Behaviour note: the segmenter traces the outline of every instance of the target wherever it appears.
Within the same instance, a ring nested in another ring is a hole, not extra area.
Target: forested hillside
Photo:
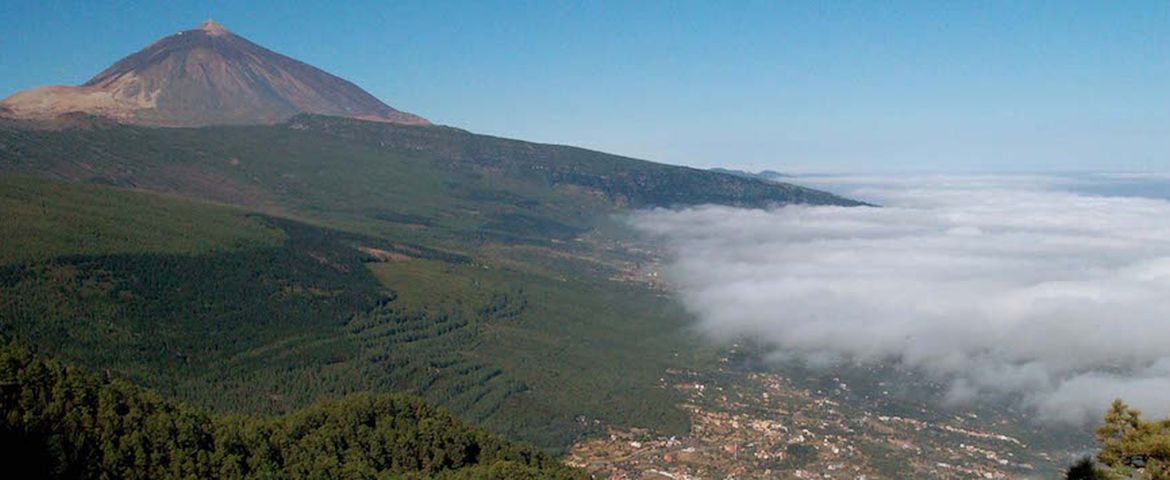
[[[701,203],[759,206],[796,202],[855,204],[823,192],[572,148],[489,137],[450,128],[384,124],[302,114],[281,125],[147,129],[74,114],[52,124],[0,123],[0,216],[0,234],[15,240],[0,246],[0,331],[71,361],[117,372],[165,395],[223,412],[285,413],[327,397],[365,391],[414,393],[504,435],[556,451],[612,425],[649,427],[667,433],[685,431],[689,420],[676,406],[678,395],[659,382],[667,369],[700,369],[716,364],[714,351],[697,340],[684,310],[652,283],[656,258],[625,229],[619,216],[632,207],[665,207]]]
[[[467,426],[445,410],[437,409],[417,399],[398,395],[356,395],[337,400],[323,401],[280,417],[248,415],[218,415],[168,399],[108,374],[94,374],[57,362],[0,338],[0,449],[8,460],[20,459],[20,477],[73,479],[104,478],[142,479],[159,478],[354,478],[571,479],[588,477],[529,447],[512,444],[484,430]]]
[[[682,329],[682,309],[647,289],[608,280],[606,266],[580,260],[503,262],[489,251],[471,254],[437,249],[391,237],[346,232],[238,209],[101,186],[88,186],[10,175],[0,180],[0,233],[4,238],[40,240],[4,242],[0,254],[0,331],[73,362],[115,372],[163,394],[222,412],[283,413],[325,398],[364,391],[413,393],[453,409],[459,416],[506,435],[557,450],[608,424],[648,425],[675,433],[686,429],[685,416],[674,407],[674,394],[658,386],[663,370],[687,367],[705,354]]]
[[[613,232],[613,216],[633,207],[664,207],[710,203],[756,206],[801,202],[852,205],[851,201],[819,191],[610,155],[577,148],[537,144],[472,134],[457,129],[383,124],[330,117],[301,115],[282,125],[162,129],[119,125],[92,117],[72,116],[62,126],[0,121],[0,171],[80,182],[141,189],[218,202],[343,230],[462,251],[502,245],[510,255],[515,247],[549,247],[578,254],[590,247],[574,241],[599,230]]]

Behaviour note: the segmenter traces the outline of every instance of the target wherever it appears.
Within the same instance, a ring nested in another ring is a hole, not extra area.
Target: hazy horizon
[[[0,406],[0,442],[41,476],[152,477],[665,478],[1153,478],[1169,473],[1170,349],[1170,44],[1170,2],[855,1],[797,2],[452,0],[440,2],[106,2],[9,0],[0,25],[0,251]]]

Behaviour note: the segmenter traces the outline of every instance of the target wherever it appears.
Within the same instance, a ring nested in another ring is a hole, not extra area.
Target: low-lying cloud
[[[672,255],[666,274],[705,332],[724,341],[749,335],[775,345],[778,351],[811,361],[894,362],[921,370],[949,383],[952,400],[978,395],[1013,394],[1044,419],[1079,422],[1095,420],[1113,398],[1120,397],[1152,414],[1165,415],[1170,407],[1170,202],[1158,199],[1090,196],[1063,190],[1068,180],[1039,177],[922,177],[915,179],[812,179],[825,184],[848,184],[850,194],[885,205],[881,208],[790,206],[769,210],[710,207],[640,212],[631,219],[636,227],[665,241]]]

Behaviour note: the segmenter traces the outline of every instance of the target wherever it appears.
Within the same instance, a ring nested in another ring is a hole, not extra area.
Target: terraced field
[[[35,249],[20,242],[5,242],[0,270],[0,326],[4,335],[41,347],[67,360],[115,371],[163,393],[222,411],[286,412],[320,399],[362,391],[414,393],[449,407],[464,418],[548,448],[562,448],[593,428],[581,418],[655,425],[669,432],[686,429],[685,416],[669,406],[672,394],[655,386],[656,373],[680,360],[672,355],[691,341],[679,325],[681,314],[669,301],[602,278],[564,276],[575,267],[553,261],[525,270],[470,255],[361,233],[349,233],[231,207],[102,186],[80,185],[20,176],[6,176],[0,199],[5,239],[41,238]],[[539,272],[561,272],[554,279]]]

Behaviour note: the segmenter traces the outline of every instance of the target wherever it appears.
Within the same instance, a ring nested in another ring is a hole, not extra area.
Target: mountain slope
[[[33,130],[18,124],[0,125],[0,170],[180,193],[195,197],[257,207],[278,206],[282,212],[300,206],[330,216],[343,212],[373,218],[386,211],[436,216],[432,220],[446,225],[490,222],[492,214],[552,215],[554,220],[587,229],[600,216],[630,208],[671,207],[709,203],[754,207],[792,203],[860,205],[854,201],[808,188],[628,158],[573,147],[539,144],[481,135],[447,127],[424,127],[358,121],[335,117],[300,115],[281,125],[184,129],[158,129],[97,123],[85,128]]]
[[[769,181],[783,181],[794,176],[772,170],[763,170],[755,173],[743,170],[722,168],[717,167],[715,168],[710,168],[709,171],[733,175],[748,178],[754,178]]]
[[[427,156],[441,162],[446,168],[471,170],[483,175],[501,176],[551,187],[572,187],[602,197],[621,208],[673,207],[708,203],[756,208],[791,203],[855,206],[861,203],[825,192],[791,184],[748,178],[681,166],[663,164],[569,146],[542,144],[476,134],[448,127],[416,128],[378,124],[314,115],[300,115],[288,121],[288,127],[299,131],[324,133],[354,143],[377,147],[380,151],[408,153]]]
[[[608,426],[645,427],[674,434],[686,431],[688,418],[677,407],[677,394],[658,384],[666,370],[701,370],[715,363],[714,354],[687,329],[690,317],[652,282],[656,258],[622,224],[621,215],[630,209],[716,203],[758,207],[797,202],[851,205],[856,203],[824,192],[565,147],[483,136],[447,127],[401,125],[304,114],[277,125],[151,128],[74,115],[46,130],[40,123],[0,121],[0,191],[14,197],[0,205],[23,215],[6,237],[39,237],[46,248],[32,256],[13,243],[0,268],[0,330],[79,364],[116,371],[165,394],[221,411],[281,413],[333,395],[362,391],[415,393],[499,434],[560,451],[583,436],[604,435]],[[111,185],[239,206],[234,214],[178,205],[145,211],[140,206],[164,204],[153,192],[130,193]],[[239,224],[242,239],[222,227]],[[48,182],[12,173],[69,180]]]
[[[78,87],[50,86],[17,93],[0,102],[0,115],[19,118],[51,118],[64,113],[79,111],[112,118],[125,123],[161,126],[190,126],[224,124],[269,124],[283,121],[298,113],[315,113],[380,121],[422,125],[430,124],[425,119],[392,108],[350,82],[255,44],[208,19],[198,28],[165,37],[142,50],[120,60]]]
[[[280,82],[250,73],[258,57],[270,67],[304,79],[303,71],[212,25],[164,40],[110,68],[78,91],[116,102],[117,108],[43,118],[0,119],[0,217],[19,220],[0,224],[0,234],[24,240],[0,244],[0,332],[89,367],[113,370],[162,393],[219,411],[282,413],[334,395],[365,391],[414,393],[509,438],[527,440],[543,448],[563,449],[584,436],[603,435],[610,426],[645,427],[675,435],[688,429],[675,392],[660,384],[664,371],[700,371],[716,363],[714,352],[688,329],[689,316],[656,282],[657,256],[623,224],[622,215],[634,208],[666,208],[709,203],[754,207],[799,203],[857,205],[854,201],[811,189],[662,164],[577,148],[490,137],[448,127],[359,120],[353,111],[290,115],[310,107],[284,108],[265,93]],[[138,108],[138,97],[159,85],[166,86]],[[181,126],[239,121],[250,125]],[[10,113],[24,107],[8,102],[0,106]],[[313,93],[330,89],[305,82]]]
[[[217,415],[162,397],[113,376],[93,374],[33,353],[0,338],[0,435],[0,448],[25,478],[93,479],[102,478],[449,478],[585,479],[588,475],[565,466],[531,447],[513,444],[483,430],[466,425],[447,412],[413,398],[396,395],[358,395],[339,400],[322,402],[283,417]]]
[[[689,368],[704,348],[690,341],[681,308],[641,285],[608,280],[617,270],[577,242],[551,256],[534,255],[550,249],[469,248],[473,257],[427,248],[448,241],[426,228],[400,231],[370,220],[350,226],[381,232],[377,236],[342,232],[230,208],[109,187],[0,175],[0,217],[17,221],[0,223],[0,238],[39,238],[35,251],[25,242],[0,243],[0,333],[41,348],[65,360],[119,374],[163,393],[216,411],[282,413],[334,396],[363,391],[412,393],[447,407],[465,419],[509,437],[560,450],[582,435],[602,433],[608,424],[650,426],[665,432],[685,431],[685,418],[674,406],[674,395],[656,383],[663,370]],[[577,418],[604,419],[606,424],[584,423]]]

